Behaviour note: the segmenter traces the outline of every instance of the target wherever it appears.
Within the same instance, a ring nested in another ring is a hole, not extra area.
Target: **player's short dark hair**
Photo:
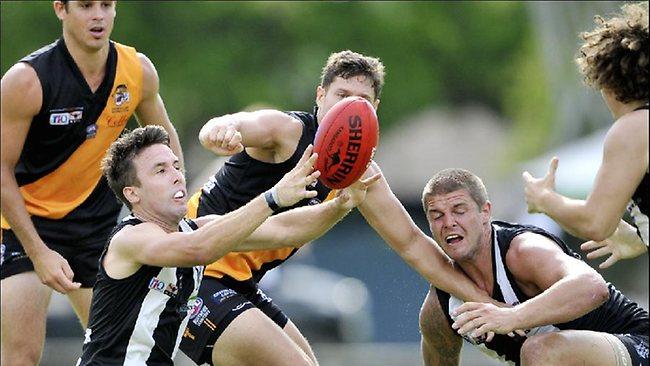
[[[320,87],[326,88],[332,83],[337,76],[346,79],[356,76],[363,75],[371,79],[375,95],[375,100],[379,99],[384,83],[384,77],[385,75],[384,66],[381,61],[377,58],[363,55],[349,50],[346,50],[331,54],[322,70]]]
[[[428,182],[423,190],[422,199],[423,206],[426,212],[426,199],[433,196],[441,195],[464,189],[468,191],[473,200],[477,205],[479,209],[487,202],[489,198],[485,186],[479,177],[467,170],[455,168],[449,168],[441,171],[434,175]]]
[[[580,35],[584,42],[580,49],[580,53],[576,60],[580,71],[584,76],[585,83],[597,89],[605,88],[613,92],[618,100],[624,103],[644,99],[647,103],[649,86],[648,81],[649,77],[650,49],[648,23],[648,1],[639,3],[622,5],[621,13],[606,20],[599,16],[593,18],[598,27],[589,32],[584,32]]]
[[[132,206],[124,196],[123,189],[127,186],[138,186],[140,185],[135,168],[132,161],[141,151],[150,146],[158,144],[162,144],[169,146],[170,141],[168,133],[161,126],[153,125],[147,125],[147,126],[134,129],[133,131],[124,134],[118,139],[112,143],[103,159],[102,158],[101,167],[103,174],[106,178],[110,187],[118,198],[131,210]]]

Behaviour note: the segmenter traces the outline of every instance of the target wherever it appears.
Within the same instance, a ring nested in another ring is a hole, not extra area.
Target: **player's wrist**
[[[277,213],[282,207],[280,204],[276,187],[273,187],[265,192],[264,194],[264,198],[268,206],[273,212],[273,213]]]

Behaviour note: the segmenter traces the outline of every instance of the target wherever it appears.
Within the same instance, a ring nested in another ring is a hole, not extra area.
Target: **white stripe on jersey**
[[[154,289],[150,289],[143,301],[137,318],[133,332],[130,338],[126,351],[124,366],[137,365],[144,365],[149,357],[152,350],[155,345],[153,333],[157,326],[161,314],[164,310],[167,303],[172,298],[163,293]],[[162,268],[156,277],[166,284],[176,284],[177,280],[176,273],[176,268]]]
[[[126,351],[124,366],[136,366],[145,365],[155,344],[153,336],[161,315],[171,297],[155,289],[150,289],[143,301],[131,336]],[[156,277],[163,283],[177,285],[177,267],[167,267],[161,269]],[[203,270],[203,266],[195,266],[193,270],[194,284],[194,288],[189,298],[190,301],[196,298],[202,277]],[[188,312],[179,328],[172,357],[174,357],[178,349],[182,335],[188,322],[190,313]],[[193,230],[185,220],[182,220],[179,225],[182,232],[189,232]]]

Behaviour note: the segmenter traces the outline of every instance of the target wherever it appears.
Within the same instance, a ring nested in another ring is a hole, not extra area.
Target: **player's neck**
[[[491,294],[493,289],[494,277],[493,279],[492,257],[491,230],[486,233],[482,239],[482,243],[479,249],[472,259],[465,261],[459,261],[458,263],[463,270],[472,281],[481,289]]]
[[[65,31],[63,36],[67,50],[84,77],[91,90],[95,91],[99,86],[103,80],[105,75],[109,49],[109,45],[108,42],[105,46],[98,50],[89,49],[77,43],[72,37],[66,36]]]
[[[138,207],[133,207],[132,212],[133,216],[144,222],[150,222],[155,224],[162,228],[165,232],[169,233],[178,231],[179,222],[171,222],[160,217],[156,215],[148,210]]]

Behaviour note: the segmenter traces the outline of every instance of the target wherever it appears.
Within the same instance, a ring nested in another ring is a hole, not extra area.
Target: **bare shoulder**
[[[7,117],[16,118],[20,120],[35,116],[41,108],[43,101],[43,92],[41,87],[41,83],[34,69],[24,62],[19,62],[11,67],[4,75],[1,82],[2,96],[2,105],[3,117]]]
[[[126,226],[115,234],[111,239],[109,246],[109,250],[122,256],[130,256],[140,248],[142,243],[145,243],[151,240],[158,235],[164,235],[165,233],[158,225],[147,222]]]
[[[647,148],[649,124],[648,119],[648,110],[638,110],[626,114],[617,120],[612,126],[608,132],[605,139],[605,146],[611,148],[624,148],[627,146],[645,143]]]
[[[19,62],[11,67],[3,76],[1,80],[3,98],[13,96],[22,97],[19,99],[34,100],[33,97],[38,97],[39,101],[42,97],[42,93],[41,84],[35,70],[28,64],[23,62]]]
[[[144,54],[138,52],[137,55],[140,60],[142,66],[143,74],[143,95],[148,95],[155,92],[156,93],[158,92],[159,84],[159,79],[157,71],[152,61]]]
[[[530,268],[535,266],[541,262],[553,258],[564,257],[565,253],[559,245],[549,238],[543,235],[531,232],[525,232],[513,238],[506,256],[506,262],[510,270],[514,273],[520,269],[524,272],[529,271]]]

